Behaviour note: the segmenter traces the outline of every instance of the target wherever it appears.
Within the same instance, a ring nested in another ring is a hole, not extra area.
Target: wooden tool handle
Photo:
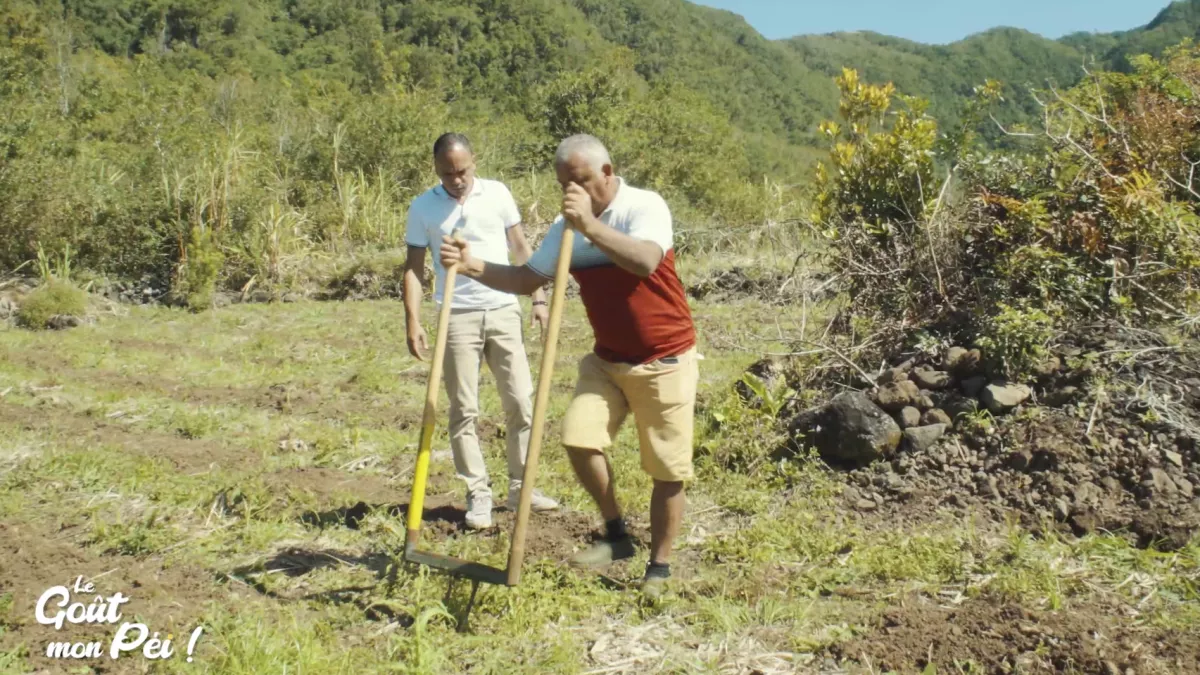
[[[512,537],[507,573],[507,586],[515,586],[519,583],[525,548],[525,539],[544,431],[546,413],[561,321],[575,233],[571,228],[564,226],[558,261],[554,278],[554,285],[534,407],[519,505]]]
[[[442,305],[439,314],[433,357],[428,380],[422,423],[422,428],[407,519],[406,546],[415,547],[419,536],[430,461],[432,438],[436,424],[437,403],[440,383],[442,378],[447,339],[448,326],[458,270],[458,264],[446,269]],[[462,242],[462,238],[457,228],[452,235],[455,241]]]

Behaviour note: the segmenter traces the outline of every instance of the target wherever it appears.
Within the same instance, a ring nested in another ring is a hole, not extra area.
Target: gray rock
[[[962,377],[968,377],[977,373],[983,357],[978,349],[968,350],[958,347],[951,347],[943,357],[943,367],[948,371]]]
[[[928,426],[942,424],[949,428],[953,426],[952,420],[946,412],[940,409],[933,409],[924,413],[921,418],[921,425]]]
[[[1180,477],[1180,478],[1173,479],[1179,492],[1186,498],[1191,499],[1195,493],[1195,488],[1192,482],[1185,478]]]
[[[1078,387],[1072,386],[1067,386],[1054,391],[1047,395],[1045,401],[1048,405],[1056,407],[1065,405],[1075,399],[1079,393]]]
[[[1167,461],[1176,466],[1182,468],[1183,466],[1183,458],[1181,454],[1173,451],[1168,450],[1164,452],[1164,454]]]
[[[923,411],[927,411],[936,407],[934,401],[930,396],[926,395],[922,395],[921,399],[918,401],[917,408]]]
[[[899,414],[897,420],[901,429],[906,429],[920,425],[921,417],[921,413],[917,408],[911,407],[905,407]]]
[[[934,445],[945,433],[947,428],[946,425],[940,424],[928,425],[930,426],[916,427],[904,430],[903,435],[905,440],[911,449],[917,452],[924,452]]]
[[[985,386],[980,396],[981,403],[993,414],[1003,414],[1009,412],[1029,399],[1033,393],[1029,387],[1019,384],[1010,384],[994,383]]]
[[[881,408],[891,413],[898,413],[906,407],[919,405],[921,396],[920,391],[916,384],[908,380],[905,380],[889,384],[879,389],[876,395],[876,400]]]
[[[56,315],[51,317],[47,321],[47,326],[52,329],[59,330],[81,326],[82,321],[79,317],[71,315]]]
[[[1065,521],[1071,516],[1071,507],[1064,499],[1057,499],[1054,503],[1054,511],[1056,520],[1061,521]]]
[[[1149,470],[1149,478],[1145,482],[1155,496],[1165,496],[1174,494],[1177,488],[1175,482],[1170,478],[1168,474],[1160,469],[1153,468]]]
[[[973,398],[977,397],[987,384],[987,378],[983,376],[975,376],[962,381],[961,386],[963,393],[968,397]]]
[[[1061,370],[1061,360],[1056,356],[1051,356],[1048,360],[1040,364],[1034,368],[1034,373],[1041,378],[1048,378]]]
[[[823,458],[829,461],[861,465],[892,456],[901,441],[901,431],[896,422],[861,392],[845,392],[835,397],[824,407],[807,411],[796,417],[791,424],[789,430],[798,443],[815,447]]]
[[[1073,492],[1073,501],[1078,506],[1087,506],[1099,500],[1102,491],[1095,484],[1088,482],[1083,482],[1076,486]]]
[[[948,370],[954,370],[968,354],[968,350],[957,346],[953,346],[946,350],[943,356],[942,361],[942,366]]]
[[[865,499],[860,499],[855,503],[856,508],[861,511],[873,511],[878,508],[878,504],[874,501]]]
[[[876,379],[876,384],[883,386],[905,380],[908,376],[907,372],[899,368],[892,368],[883,371]]]
[[[915,371],[910,375],[910,379],[923,389],[938,391],[949,387],[953,381],[949,373],[942,371],[931,371]]]

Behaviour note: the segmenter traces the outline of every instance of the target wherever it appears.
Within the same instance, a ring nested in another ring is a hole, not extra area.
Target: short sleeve
[[[635,239],[651,241],[657,244],[661,247],[664,254],[672,248],[673,238],[673,229],[671,213],[667,204],[659,195],[655,194],[646,199],[634,209],[630,216],[628,235]]]
[[[428,230],[424,225],[419,213],[418,202],[419,198],[413,201],[408,210],[405,240],[408,246],[423,248],[428,248],[430,244]]]
[[[537,249],[528,260],[527,265],[542,277],[553,278],[556,270],[563,236],[563,230],[565,226],[563,219],[559,217],[551,226]]]
[[[506,230],[521,223],[522,219],[519,208],[507,187],[502,185],[503,192],[501,198],[500,213]]]

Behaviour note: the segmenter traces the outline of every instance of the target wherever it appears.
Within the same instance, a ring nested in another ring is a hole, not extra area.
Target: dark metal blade
[[[507,585],[507,571],[489,566],[449,556],[413,550],[406,550],[404,556],[407,561],[445,571],[455,575],[497,585]]]

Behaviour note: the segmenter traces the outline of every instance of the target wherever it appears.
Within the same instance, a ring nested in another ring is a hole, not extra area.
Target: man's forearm
[[[524,266],[532,256],[532,251],[523,235],[512,245],[512,257],[513,261],[516,266]],[[532,300],[536,303],[546,301],[544,288],[540,285],[532,294]]]
[[[526,266],[516,266],[488,263],[478,259],[472,259],[464,267],[460,269],[460,273],[489,287],[500,291],[520,295],[530,295],[540,290],[544,281],[541,276]]]
[[[657,244],[649,241],[635,239],[611,227],[600,225],[591,229],[586,236],[597,247],[602,251],[619,267],[642,278],[648,277],[653,273],[665,253]]]
[[[410,269],[404,273],[403,296],[403,302],[405,310],[406,326],[411,326],[415,323],[419,324],[420,318],[420,305],[422,297],[422,285],[420,277],[417,273]]]

